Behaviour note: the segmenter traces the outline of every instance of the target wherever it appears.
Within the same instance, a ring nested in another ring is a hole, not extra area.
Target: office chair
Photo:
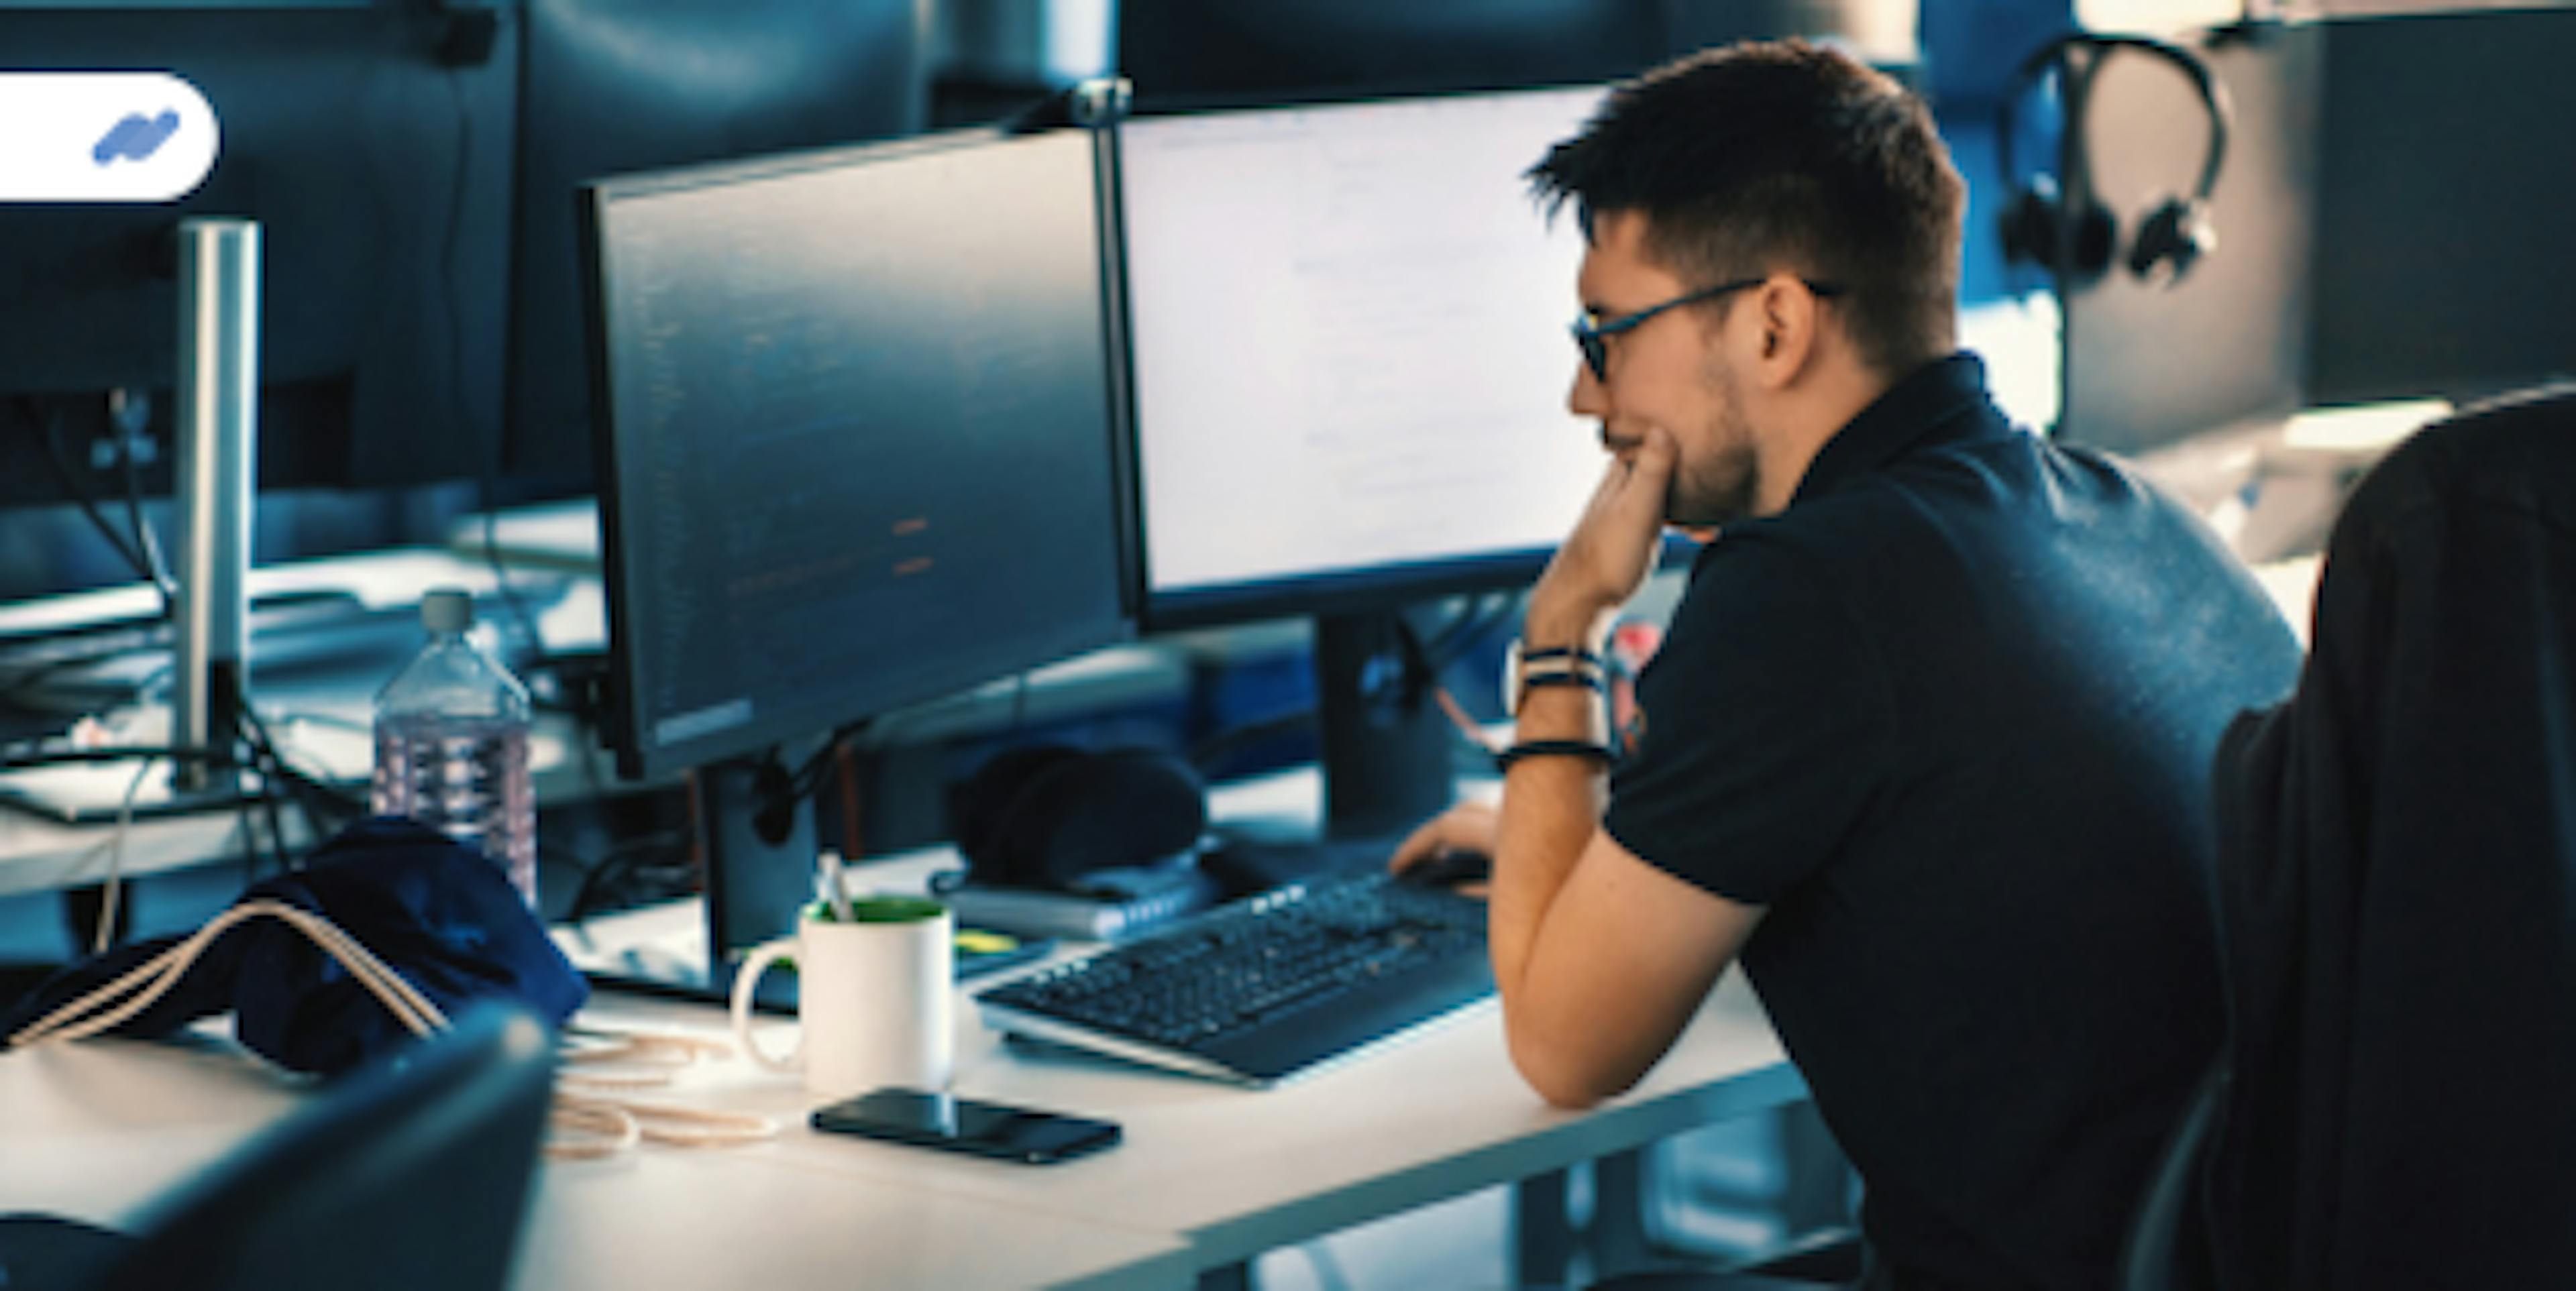
[[[1597,1268],[1651,1267],[1669,1264],[1723,1267],[1753,1258],[1770,1274],[1828,1282],[1859,1276],[1859,1246],[1850,1216],[1856,1177],[1810,1101],[1595,1160],[1591,1165],[1592,1215],[1583,1235]]]
[[[498,1291],[508,1280],[536,1155],[547,1123],[554,1063],[552,1037],[536,1017],[512,1006],[475,1008],[452,1030],[334,1082],[311,1104],[148,1208],[128,1234],[31,1214],[0,1217],[0,1285],[14,1290],[139,1291],[183,1286],[202,1291],[316,1291],[362,1287],[375,1291]]]
[[[2121,1291],[2373,1291],[2430,1286],[2558,1286],[2576,1277],[2576,1098],[2576,875],[2576,386],[2490,404],[2427,427],[2370,472],[2338,518],[2319,585],[2310,659],[2292,699],[2232,726],[2214,761],[2220,839],[2215,886],[2231,1029],[2225,1056],[2185,1108],[2141,1197],[2118,1272]],[[1776,1284],[1662,1272],[1609,1281],[1595,1291],[1716,1291]]]
[[[2429,1286],[2557,1286],[2576,1280],[2576,998],[2576,454],[2576,386],[2487,405],[2428,427],[2388,456],[2361,483],[2337,520],[2319,585],[2310,659],[2292,699],[2231,727],[2213,764],[2220,833],[2216,889],[2231,1030],[2224,1059],[2187,1106],[2142,1196],[2119,1268],[2121,1291],[2371,1291]],[[1629,1291],[1764,1285],[1675,1275],[1600,1284]]]
[[[2203,1182],[2209,1151],[2228,1086],[2228,1067],[2223,1058],[2204,1078],[2184,1108],[2151,1175],[2123,1244],[2115,1285],[2118,1291],[2205,1291],[2211,1284],[2205,1223],[2200,1207],[2204,1196]]]
[[[2311,655],[2291,700],[2233,725],[2217,753],[2218,913],[2231,1019],[2231,1078],[2210,1165],[2207,1211],[2220,1286],[2285,1291],[2443,1286],[2565,1286],[2576,1280],[2576,952],[2576,387],[2562,387],[2436,421],[2392,452],[2358,485],[2331,535],[2316,599]]]
[[[2212,1069],[2188,1101],[2150,1175],[2124,1239],[2114,1291],[2208,1291],[2212,1284],[2201,1212],[2203,1172],[2227,1086],[2227,1068],[2223,1062]],[[1627,1273],[1591,1284],[1589,1291],[1812,1291],[1821,1286],[1853,1286],[1863,1275],[1865,1259],[1858,1231],[1839,1227],[1815,1231],[1745,1267],[1730,1271],[1664,1269]]]

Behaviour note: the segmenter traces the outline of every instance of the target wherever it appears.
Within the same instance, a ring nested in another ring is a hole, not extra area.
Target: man
[[[1499,811],[1465,806],[1424,827],[1395,856],[1399,868],[1452,848],[1494,855],[1490,944],[1514,1063],[1549,1102],[1580,1106],[1624,1091],[1658,1060],[1738,953],[1824,1114],[1865,1180],[1875,1286],[2104,1287],[2149,1164],[2223,1032],[2206,890],[2211,750],[2226,720],[2289,689],[2298,649],[2278,613],[2197,521],[2110,463],[2013,429],[1987,399],[1977,358],[1952,352],[1963,187],[1920,102],[1843,54],[1793,43],[1743,45],[1683,61],[1615,91],[1592,121],[1530,172],[1542,196],[1575,204],[1587,234],[1572,409],[1596,420],[1613,461],[1583,516],[1530,595],[1521,649],[1541,683],[1525,688]],[[1713,533],[1638,694],[1642,716],[1612,770],[1592,675],[1605,622],[1643,581],[1664,524]]]

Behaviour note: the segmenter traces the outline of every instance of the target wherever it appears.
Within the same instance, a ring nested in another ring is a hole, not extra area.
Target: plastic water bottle
[[[442,588],[427,593],[420,610],[429,638],[422,650],[375,699],[372,809],[376,814],[410,817],[479,850],[499,864],[532,910],[537,909],[535,816],[528,755],[530,704],[526,688],[466,633],[473,623],[472,601],[463,591]]]

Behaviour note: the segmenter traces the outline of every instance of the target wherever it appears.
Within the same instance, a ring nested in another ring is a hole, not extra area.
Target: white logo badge
[[[213,108],[196,88],[173,74],[154,72],[58,73],[0,73],[0,202],[171,202],[186,195],[202,182],[217,158],[219,132]]]

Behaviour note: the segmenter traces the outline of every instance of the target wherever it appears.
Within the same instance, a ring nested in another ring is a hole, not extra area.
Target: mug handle
[[[800,1071],[801,1033],[796,1047],[783,1059],[771,1056],[751,1037],[750,1028],[752,1006],[758,982],[767,969],[781,959],[792,957],[798,946],[797,938],[789,937],[765,943],[749,953],[735,975],[731,996],[731,1024],[736,1041],[757,1064],[772,1071],[792,1074]]]

